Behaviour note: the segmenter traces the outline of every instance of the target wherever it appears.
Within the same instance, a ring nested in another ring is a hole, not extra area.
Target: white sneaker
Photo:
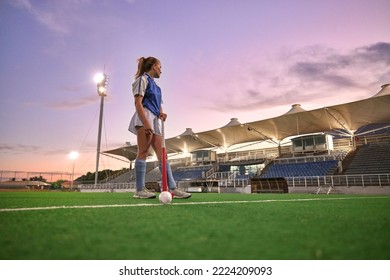
[[[154,198],[156,197],[155,193],[151,192],[145,188],[144,188],[140,191],[136,191],[133,196],[133,198],[137,198],[144,199]]]
[[[191,194],[180,190],[176,188],[176,189],[171,190],[172,195],[173,193],[173,198],[175,198],[186,199],[191,197]]]

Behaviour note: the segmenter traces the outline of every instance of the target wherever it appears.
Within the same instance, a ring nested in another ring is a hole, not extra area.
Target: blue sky
[[[93,79],[94,74],[105,69],[110,77],[109,92],[105,100],[102,150],[119,147],[128,142],[135,143],[135,136],[126,131],[134,109],[131,85],[136,69],[136,60],[142,56],[155,56],[161,60],[163,74],[157,82],[163,90],[164,109],[168,115],[166,137],[173,137],[183,132],[187,127],[199,132],[223,126],[233,117],[245,122],[274,117],[288,111],[293,103],[298,103],[308,110],[370,97],[379,91],[381,85],[390,82],[390,0],[332,0],[328,1],[304,0],[281,1],[251,0],[208,0],[190,1],[168,0],[2,0],[0,4],[0,92],[2,99],[0,107],[0,170],[49,171],[70,171],[73,165],[68,155],[73,149],[80,152],[75,171],[81,174],[94,170],[100,98],[97,94]],[[109,158],[102,158],[100,168],[118,169],[128,164]]]

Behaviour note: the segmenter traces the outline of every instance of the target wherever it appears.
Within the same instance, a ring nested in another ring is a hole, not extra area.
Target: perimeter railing
[[[82,184],[77,187],[79,191],[104,191],[111,192],[115,190],[117,191],[121,190],[126,191],[134,191],[136,188],[135,182],[131,182],[129,183],[110,183],[90,184]]]
[[[373,186],[380,187],[390,186],[390,174],[363,174],[361,175],[344,175],[322,176],[298,177],[287,177],[285,178],[289,187],[295,188],[306,187],[320,187],[324,186],[341,187],[369,187]],[[135,182],[131,182],[129,183],[115,183],[93,184],[83,184],[76,187],[80,191],[103,191],[107,192],[120,191],[136,191]],[[249,178],[236,178],[230,174],[223,174],[227,177],[222,176],[222,174],[218,174],[220,176],[215,176],[213,179],[217,181],[219,186],[225,186],[244,187],[251,183]]]
[[[342,175],[324,176],[302,177],[286,177],[287,182],[289,187],[318,187],[326,185],[330,185],[334,187],[362,187],[377,186],[381,187],[386,186],[390,186],[390,174],[360,174],[358,175]]]

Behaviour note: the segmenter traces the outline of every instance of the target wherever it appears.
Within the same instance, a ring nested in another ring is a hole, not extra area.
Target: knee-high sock
[[[136,183],[136,187],[137,191],[138,191],[142,190],[145,186],[146,165],[146,161],[144,160],[136,159],[135,164]]]
[[[175,189],[176,187],[176,183],[173,176],[171,168],[169,163],[167,161],[166,165],[168,184],[169,189]],[[162,172],[162,166],[160,162],[159,167],[161,174]]]

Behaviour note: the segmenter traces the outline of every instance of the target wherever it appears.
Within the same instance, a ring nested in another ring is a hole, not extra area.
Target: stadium
[[[203,132],[194,132],[189,128],[179,136],[166,139],[169,161],[179,187],[193,193],[190,200],[174,199],[170,205],[161,205],[157,199],[137,200],[130,198],[135,188],[132,164],[136,155],[137,146],[127,146],[103,152],[107,156],[124,158],[130,162],[129,168],[97,184],[75,184],[74,191],[47,191],[42,188],[0,192],[0,259],[5,260],[386,260],[390,259],[389,231],[390,179],[390,84],[382,85],[380,91],[368,99],[307,111],[296,103],[286,114],[269,119],[243,123],[234,117],[226,126]],[[151,153],[148,160],[147,187],[160,192],[160,174],[155,156]],[[7,190],[13,187],[8,184]]]
[[[166,140],[167,150],[174,177],[180,187],[190,192],[247,193],[305,193],[322,192],[331,193],[390,194],[390,88],[387,84],[382,86],[380,91],[370,98],[354,102],[307,111],[298,104],[294,104],[290,110],[281,116],[242,124],[235,118],[222,127],[207,131],[194,133],[190,127],[181,134]],[[119,173],[97,185],[80,185],[80,191],[132,191],[135,187],[135,175],[132,165],[137,153],[137,145],[117,148],[103,153],[107,155],[125,157],[130,163],[130,168]],[[156,157],[150,153],[148,164],[146,181],[149,188],[159,191],[161,178]]]

